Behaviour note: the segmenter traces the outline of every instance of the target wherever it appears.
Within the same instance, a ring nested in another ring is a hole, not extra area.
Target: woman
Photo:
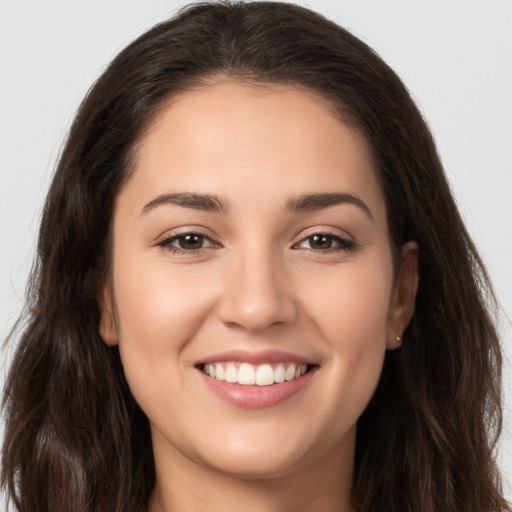
[[[278,3],[197,4],[146,33],[120,53],[91,90],[79,110],[49,192],[42,220],[30,311],[5,391],[7,421],[1,477],[19,511],[238,510],[413,511],[510,510],[500,493],[500,482],[492,450],[500,425],[499,344],[485,298],[492,293],[483,267],[457,211],[428,129],[400,80],[367,46],[346,31],[306,9]]]

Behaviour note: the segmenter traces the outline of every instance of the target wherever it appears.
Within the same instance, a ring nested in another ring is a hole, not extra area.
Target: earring
[[[396,337],[396,341],[399,343],[401,343],[401,337],[397,335]]]

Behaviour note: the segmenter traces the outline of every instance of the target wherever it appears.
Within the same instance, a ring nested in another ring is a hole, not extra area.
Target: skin
[[[412,317],[417,281],[417,246],[413,241],[401,248],[401,265],[394,269],[384,199],[366,143],[357,131],[339,121],[320,97],[285,86],[253,86],[227,81],[195,89],[174,98],[153,122],[138,146],[135,171],[117,198],[113,227],[112,277],[102,294],[101,336],[108,345],[119,344],[126,376],[133,394],[150,420],[158,480],[150,502],[149,511],[298,511],[351,511],[350,494],[357,420],[376,389],[386,349],[398,348],[399,337]],[[256,352],[273,348],[305,357],[319,366],[304,390],[279,405],[258,409],[237,408],[210,392],[195,364],[205,357],[234,348]],[[302,195],[334,192],[353,195],[366,207],[347,202],[307,211],[287,211],[287,202]],[[154,200],[163,194],[187,193],[217,195],[226,210],[219,213]],[[171,238],[193,232],[206,236],[198,251],[172,252],[184,239]],[[310,238],[317,233],[338,237],[350,243],[330,238],[319,248]]]

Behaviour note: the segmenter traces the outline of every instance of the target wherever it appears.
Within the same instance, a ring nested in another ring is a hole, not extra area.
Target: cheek
[[[179,272],[169,266],[141,260],[137,263],[136,258],[120,258],[114,268],[114,284],[120,352],[126,376],[135,397],[141,403],[156,400],[161,389],[168,389],[171,380],[174,386],[180,386],[180,373],[187,369],[180,359],[184,348],[204,322],[212,303],[208,282],[203,279],[193,279],[185,272]]]
[[[389,305],[392,273],[384,271],[382,265],[376,265],[364,271],[348,268],[344,271],[333,272],[324,282],[329,283],[321,292],[317,286],[308,296],[307,311],[321,335],[327,347],[330,382],[328,388],[336,391],[332,396],[332,406],[349,408],[354,419],[362,413],[373,393],[380,377],[386,346],[386,329]]]
[[[121,340],[126,341],[132,339],[147,349],[173,349],[173,344],[193,333],[208,309],[209,303],[208,282],[197,278],[184,271],[161,262],[155,263],[142,258],[129,257],[119,258],[114,275],[114,287]]]
[[[307,303],[306,309],[324,333],[325,337],[335,346],[358,341],[357,345],[371,343],[385,343],[385,336],[392,284],[392,273],[387,271],[381,262],[374,265],[349,266],[345,268],[329,269],[321,275],[316,276],[313,280],[303,281],[302,286],[309,293],[302,293]],[[318,284],[312,288],[311,281]]]

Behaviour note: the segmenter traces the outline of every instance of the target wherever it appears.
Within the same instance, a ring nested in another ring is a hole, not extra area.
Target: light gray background
[[[505,390],[505,424],[500,450],[508,497],[512,498],[512,367],[512,329],[505,313],[512,319],[512,210],[510,193],[512,183],[512,0],[311,0],[301,3],[318,11],[349,29],[368,43],[397,71],[415,97],[432,128],[448,175],[465,219],[488,267],[504,311],[502,328],[506,359]],[[147,28],[170,15],[185,1],[167,0],[92,0],[84,1],[54,0],[0,0],[0,339],[4,339],[22,307],[26,279],[32,262],[41,207],[61,145],[79,102],[95,79],[120,49]],[[2,353],[0,360],[2,373],[9,364],[8,350]]]

